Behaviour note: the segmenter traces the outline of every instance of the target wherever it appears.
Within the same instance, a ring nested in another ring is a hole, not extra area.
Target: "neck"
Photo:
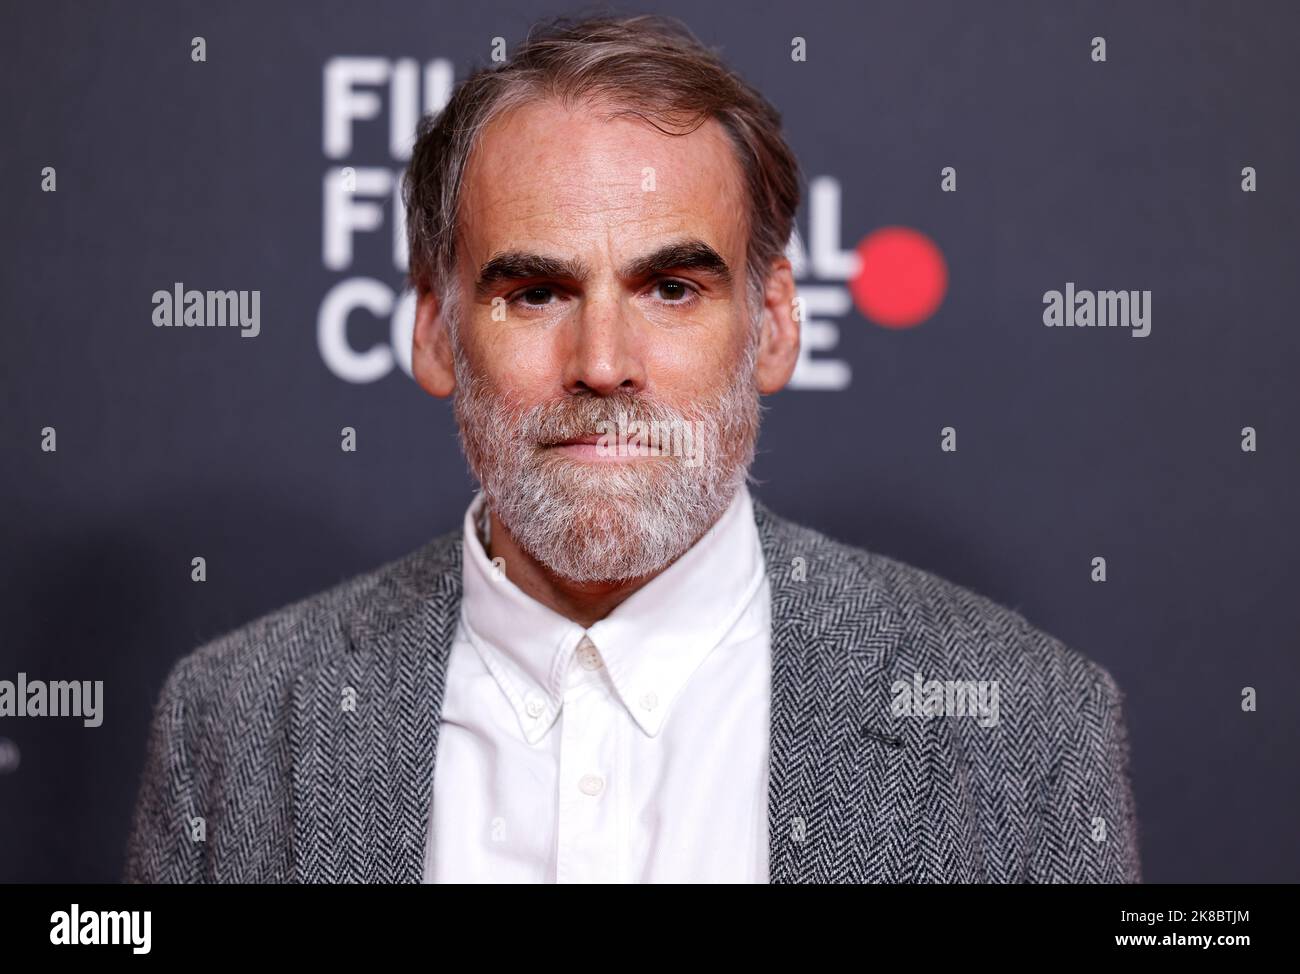
[[[503,559],[507,578],[533,599],[585,628],[604,618],[620,604],[671,565],[672,561],[650,574],[629,580],[580,582],[559,576],[519,547],[494,512],[490,512],[489,543],[485,546],[490,560]]]

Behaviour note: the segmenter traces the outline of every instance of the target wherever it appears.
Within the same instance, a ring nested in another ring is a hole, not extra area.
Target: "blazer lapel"
[[[347,652],[333,654],[299,676],[293,689],[291,718],[294,880],[302,882],[416,883],[422,879],[439,724],[448,661],[460,607],[460,532],[435,540],[381,575],[375,586],[364,588],[346,622]]]
[[[925,839],[919,827],[923,803],[932,781],[931,767],[937,744],[931,723],[893,715],[891,685],[907,670],[902,620],[861,562],[814,533],[781,520],[755,501],[755,516],[764,550],[772,597],[772,670],[768,810],[769,833],[769,875],[771,883],[897,883],[917,880]]]

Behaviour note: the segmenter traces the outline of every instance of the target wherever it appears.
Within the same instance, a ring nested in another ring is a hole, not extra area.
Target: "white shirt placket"
[[[556,862],[558,883],[621,883],[624,852],[621,846],[627,833],[625,817],[628,804],[622,758],[626,750],[622,737],[628,732],[619,712],[622,706],[602,669],[591,665],[598,657],[585,636],[566,673],[564,702],[561,709]]]

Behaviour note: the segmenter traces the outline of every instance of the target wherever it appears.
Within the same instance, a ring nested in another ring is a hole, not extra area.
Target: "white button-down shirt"
[[[770,689],[770,594],[750,496],[743,486],[725,513],[691,549],[588,630],[527,596],[489,561],[475,527],[485,497],[478,495],[464,517],[463,610],[451,651],[442,711],[424,876],[426,882],[766,882],[768,878],[767,804]]]

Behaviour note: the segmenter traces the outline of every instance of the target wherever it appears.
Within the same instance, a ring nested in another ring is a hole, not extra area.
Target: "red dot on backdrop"
[[[848,283],[853,299],[862,314],[873,322],[888,328],[906,328],[915,326],[932,316],[941,304],[947,291],[948,279],[947,265],[938,246],[925,234],[907,227],[885,227],[872,232],[861,241],[857,248],[860,264],[858,274]]]

